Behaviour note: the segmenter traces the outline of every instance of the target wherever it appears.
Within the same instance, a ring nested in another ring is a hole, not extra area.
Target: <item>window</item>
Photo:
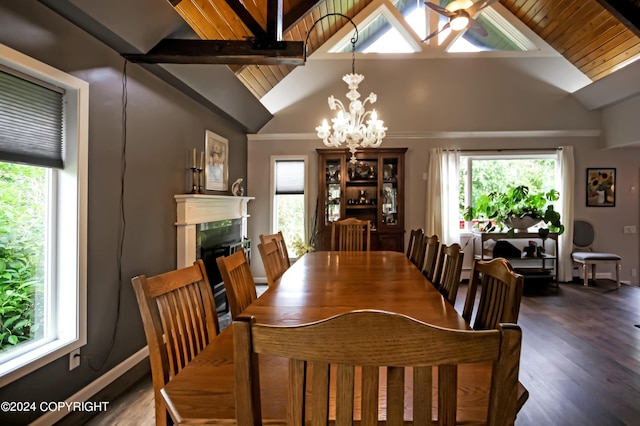
[[[427,47],[424,43],[414,44],[415,39],[423,40],[428,34],[448,23],[448,18],[425,7],[424,3],[407,0],[399,0],[390,2],[382,2],[378,8],[357,22],[358,28],[358,40],[356,44],[356,51],[366,53],[404,53],[419,52]],[[539,50],[539,47],[524,34],[528,30],[522,23],[512,22],[504,17],[501,12],[497,11],[498,5],[483,9],[474,19],[487,30],[488,35],[484,37],[472,31],[463,31],[460,37],[450,38],[451,30],[442,31],[433,41],[435,47],[443,43],[447,43],[444,47],[447,52],[514,51],[530,51]],[[348,53],[352,51],[351,39],[353,32],[352,26],[346,25],[350,32],[328,51]],[[452,0],[431,0],[431,2],[446,7]],[[407,28],[412,29],[415,35],[408,34]],[[427,20],[432,27],[427,33]],[[405,22],[399,22],[403,17]]]
[[[16,309],[0,311],[4,337],[0,355],[0,387],[86,344],[86,256],[88,83],[48,66],[0,44],[0,105],[4,102],[0,116],[0,185],[4,185],[0,199],[0,237],[3,241],[2,277],[0,281],[5,298],[3,302]],[[15,298],[7,302],[7,290]],[[21,115],[30,110],[32,115]]]
[[[475,221],[465,222],[464,217],[464,211],[466,207],[475,205],[475,200],[482,194],[487,194],[493,191],[504,191],[506,181],[511,186],[527,185],[532,192],[546,192],[556,187],[556,153],[541,153],[535,154],[501,155],[497,154],[460,156],[460,222],[461,230],[471,230]]]
[[[273,189],[272,206],[272,232],[282,231],[285,240],[290,247],[295,247],[297,241],[304,243],[308,241],[306,229],[306,204],[307,183],[306,172],[307,157],[300,157],[277,156],[272,158],[272,185]]]

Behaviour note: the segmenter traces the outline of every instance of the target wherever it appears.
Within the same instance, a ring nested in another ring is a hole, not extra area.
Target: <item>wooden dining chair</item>
[[[492,363],[492,376],[487,378],[489,391],[487,418],[478,423],[490,425],[513,425],[517,410],[518,376],[521,345],[521,329],[515,324],[501,324],[494,330],[481,331],[455,330],[437,327],[400,314],[381,311],[352,311],[313,323],[293,326],[275,326],[256,323],[253,318],[240,316],[233,323],[234,345],[234,362],[237,422],[239,426],[262,425],[258,358],[263,355],[289,358],[287,424],[300,426],[334,424],[328,418],[335,407],[335,425],[353,425],[354,411],[360,409],[361,425],[404,425],[405,393],[410,388],[407,404],[412,405],[414,425],[432,425],[432,398],[437,397],[437,425],[452,425],[456,423],[457,403],[457,365],[476,363]],[[413,366],[413,386],[405,387],[405,370]],[[387,390],[386,408],[379,405],[379,388]],[[386,372],[386,384],[379,381],[381,368]],[[354,408],[354,394],[360,397],[362,404]],[[386,422],[378,423],[379,414],[386,415]],[[335,395],[329,390],[335,380]],[[434,376],[433,366],[437,367],[437,381]],[[439,391],[432,391],[435,381]],[[307,392],[309,384],[313,391]]]
[[[198,260],[192,266],[149,277],[142,275],[132,278],[132,283],[139,307],[148,346],[154,395],[156,425],[167,425],[167,411],[159,391],[220,333],[219,323],[211,287],[202,260]]]
[[[503,258],[496,258],[489,261],[475,260],[473,265],[462,315],[465,320],[471,324],[472,313],[475,303],[477,288],[481,286],[481,292],[477,310],[473,324],[473,329],[478,330],[493,329],[501,322],[517,323],[524,284],[524,276],[515,273],[509,262]]]
[[[268,242],[258,244],[258,248],[262,259],[267,279],[268,286],[274,286],[287,269],[282,258],[281,253],[274,239]]]
[[[413,253],[416,248],[416,243],[423,235],[424,237],[424,230],[422,229],[414,229],[410,231],[409,241],[406,254],[407,258],[411,259],[413,255]]]
[[[464,252],[459,244],[455,243],[450,245],[441,245],[439,251],[435,275],[432,282],[438,290],[448,301],[451,305],[455,305],[461,273],[464,256]]]
[[[370,251],[370,220],[360,220],[356,218],[348,218],[341,220],[332,222],[331,235],[331,250],[336,251]]]
[[[437,265],[438,255],[440,244],[439,238],[436,234],[431,236],[425,236],[422,242],[424,246],[424,252],[423,257],[424,257],[422,269],[423,274],[429,281],[433,282],[434,277],[436,270]]]
[[[239,314],[257,298],[257,293],[254,279],[248,262],[243,249],[240,249],[235,253],[225,256],[218,257],[216,261],[223,280],[227,296],[232,319],[236,318]]]
[[[426,237],[423,233],[419,233],[415,236],[413,246],[409,259],[417,268],[421,270],[424,263],[426,248],[425,243]]]
[[[283,235],[281,231],[277,233],[273,234],[262,234],[259,236],[261,244],[264,244],[271,241],[275,241],[278,247],[281,257],[286,268],[290,268],[290,261],[286,244]]]

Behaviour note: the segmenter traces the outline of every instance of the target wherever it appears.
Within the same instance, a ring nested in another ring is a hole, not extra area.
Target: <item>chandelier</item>
[[[319,18],[316,22],[328,16],[337,15],[344,17],[350,21],[355,27],[355,36],[351,39],[352,49],[352,72],[341,79],[348,85],[349,90],[346,95],[349,101],[348,108],[332,95],[328,99],[329,106],[332,111],[337,111],[337,115],[331,119],[332,125],[329,125],[327,119],[323,120],[322,125],[316,127],[317,135],[326,146],[339,148],[345,143],[351,153],[350,163],[356,163],[355,153],[357,148],[379,147],[386,134],[386,128],[383,121],[379,119],[375,110],[367,111],[366,107],[367,103],[374,104],[377,99],[377,95],[371,92],[364,101],[359,100],[361,96],[358,90],[358,85],[365,79],[363,75],[355,73],[355,51],[358,34],[356,25],[350,18],[341,14],[329,14]]]

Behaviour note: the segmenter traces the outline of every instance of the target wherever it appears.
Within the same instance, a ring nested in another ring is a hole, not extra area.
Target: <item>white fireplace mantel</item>
[[[249,201],[255,199],[254,197],[246,197],[198,194],[181,194],[174,196],[177,206],[177,268],[182,268],[193,264],[196,259],[196,225],[209,222],[232,219],[241,219],[241,230],[243,238],[247,236],[247,205]]]

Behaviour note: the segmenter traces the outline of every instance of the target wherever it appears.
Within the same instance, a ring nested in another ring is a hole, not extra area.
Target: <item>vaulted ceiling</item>
[[[613,72],[632,57],[640,54],[640,0],[500,0],[501,4],[594,82]],[[282,10],[274,0],[173,0],[172,6],[202,40],[272,40],[282,32],[282,40],[292,43],[305,41],[308,32],[319,17],[332,13],[340,13],[353,18],[373,0],[282,0]],[[262,63],[229,64],[231,68],[240,80],[257,98],[261,98],[297,66],[290,58],[282,57],[276,64]],[[339,16],[321,20],[309,35],[307,47],[307,56],[311,54],[348,22]]]
[[[248,133],[257,133],[274,117],[261,99],[294,69],[304,63],[307,56],[318,50],[317,56],[321,57],[328,45],[322,46],[346,25],[350,25],[346,19],[333,16],[314,24],[321,17],[331,13],[341,13],[357,21],[365,14],[359,15],[366,7],[388,2],[398,5],[421,3],[425,0],[121,0],[105,2],[90,0],[38,0],[126,57],[137,56],[153,59],[141,65],[198,102],[232,121]],[[626,61],[640,53],[640,0],[502,0],[492,8],[500,9],[521,27],[537,34],[594,82],[593,90],[580,96],[580,101],[591,109],[602,107],[604,98],[610,103],[629,96],[628,85],[634,85],[627,72],[615,73],[620,79],[602,79]],[[421,54],[434,52],[429,45]],[[304,48],[309,33],[305,57]]]

